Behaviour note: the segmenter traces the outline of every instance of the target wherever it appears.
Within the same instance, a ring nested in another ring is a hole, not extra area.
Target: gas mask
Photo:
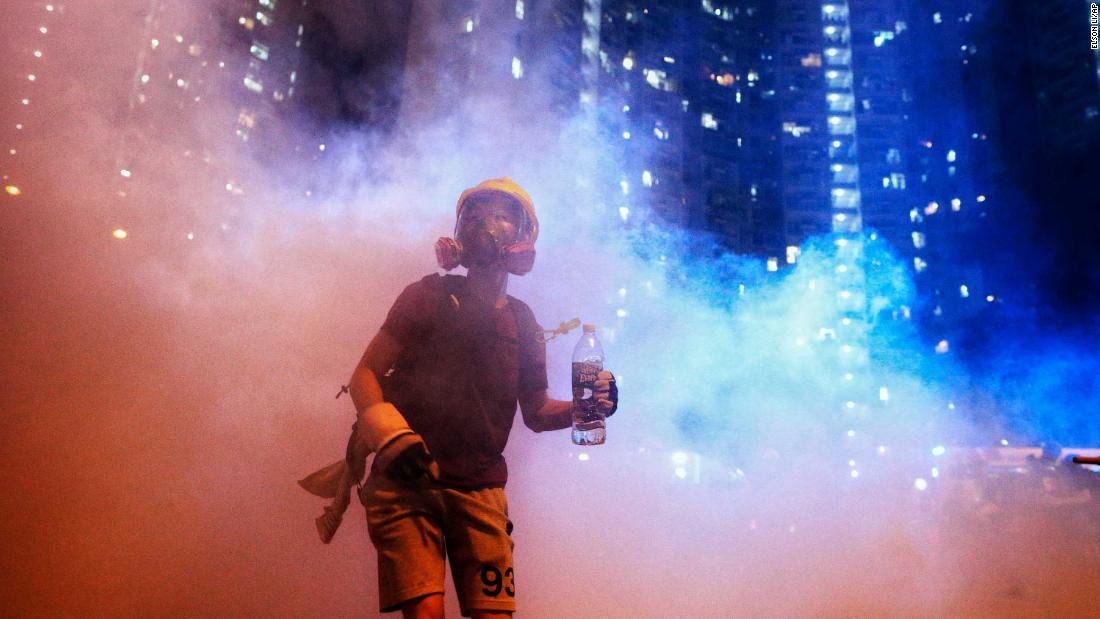
[[[490,180],[464,192],[458,203],[454,238],[442,237],[436,243],[435,248],[437,260],[441,268],[448,271],[460,265],[469,268],[473,266],[482,267],[501,261],[508,272],[517,275],[524,275],[533,268],[535,253],[534,243],[538,233],[538,224],[531,199],[525,191],[508,178]],[[485,194],[500,196],[508,200],[478,200],[491,197]]]

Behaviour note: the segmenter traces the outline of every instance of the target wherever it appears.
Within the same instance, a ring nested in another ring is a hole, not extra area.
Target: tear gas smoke
[[[4,256],[2,385],[5,491],[0,517],[5,538],[0,604],[15,616],[361,616],[375,613],[374,553],[355,505],[332,546],[317,543],[312,521],[322,506],[292,481],[340,455],[354,413],[348,399],[332,400],[403,286],[434,270],[432,242],[453,229],[454,202],[461,190],[485,178],[509,175],[534,195],[542,225],[535,271],[510,283],[548,328],[575,316],[597,323],[623,398],[605,447],[580,451],[563,433],[536,435],[518,427],[507,450],[521,617],[946,616],[997,612],[1008,588],[1023,612],[1082,612],[1097,594],[1096,559],[1073,552],[1073,525],[1019,512],[971,540],[957,534],[956,515],[934,496],[950,484],[932,471],[945,449],[985,439],[968,407],[995,400],[955,398],[971,379],[926,350],[909,322],[891,317],[917,301],[904,267],[882,242],[867,239],[865,301],[874,310],[862,341],[875,355],[850,382],[842,370],[845,351],[834,343],[845,288],[833,239],[812,239],[785,274],[769,274],[759,259],[727,255],[705,262],[685,255],[685,239],[641,223],[623,230],[576,171],[617,172],[615,160],[579,118],[558,126],[539,111],[485,96],[402,131],[392,141],[350,130],[328,137],[325,164],[308,168],[308,198],[295,160],[257,162],[209,117],[236,113],[224,92],[196,112],[161,112],[146,125],[172,129],[135,136],[142,153],[128,200],[117,200],[107,174],[126,124],[121,118],[141,29],[142,2],[72,4],[44,67],[44,102],[26,113],[37,140],[17,137],[28,158],[22,193],[0,211]],[[571,335],[547,345],[552,396],[568,394]],[[18,42],[42,5],[20,1],[0,30]],[[239,181],[243,193],[230,201],[195,174],[199,169]],[[197,139],[213,154],[211,168],[181,162],[180,152]],[[849,410],[842,395],[854,390],[866,396]],[[1095,356],[1080,352],[1080,363],[1095,368]],[[287,139],[305,139],[289,122]]]

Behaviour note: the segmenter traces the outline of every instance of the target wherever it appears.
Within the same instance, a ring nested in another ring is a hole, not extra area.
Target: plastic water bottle
[[[584,324],[582,335],[574,350],[572,358],[572,389],[573,393],[572,412],[573,421],[572,436],[573,443],[579,445],[599,445],[605,442],[606,435],[604,415],[598,405],[595,395],[595,385],[599,372],[603,369],[604,355],[601,344],[596,336],[594,324]]]

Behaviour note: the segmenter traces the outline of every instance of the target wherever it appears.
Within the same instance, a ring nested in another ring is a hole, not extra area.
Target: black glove
[[[604,370],[599,373],[595,385],[597,403],[600,403],[600,410],[604,412],[604,417],[609,417],[616,412],[618,404],[618,391],[616,381],[614,375],[609,371]],[[600,402],[605,400],[611,404],[610,409]]]
[[[438,465],[432,457],[426,445],[418,434],[412,433],[400,436],[382,449],[376,457],[382,474],[391,479],[402,481],[414,481],[426,475],[437,480],[439,473]]]

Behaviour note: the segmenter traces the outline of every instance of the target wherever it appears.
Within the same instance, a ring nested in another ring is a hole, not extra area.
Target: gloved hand
[[[432,479],[439,479],[439,468],[419,434],[409,433],[400,436],[385,445],[376,456],[376,464],[383,475],[392,479],[403,481],[414,481],[426,475]]]
[[[603,370],[597,375],[597,379],[594,384],[595,388],[595,397],[601,411],[605,417],[609,417],[616,412],[618,404],[618,391],[614,375],[609,371]]]

